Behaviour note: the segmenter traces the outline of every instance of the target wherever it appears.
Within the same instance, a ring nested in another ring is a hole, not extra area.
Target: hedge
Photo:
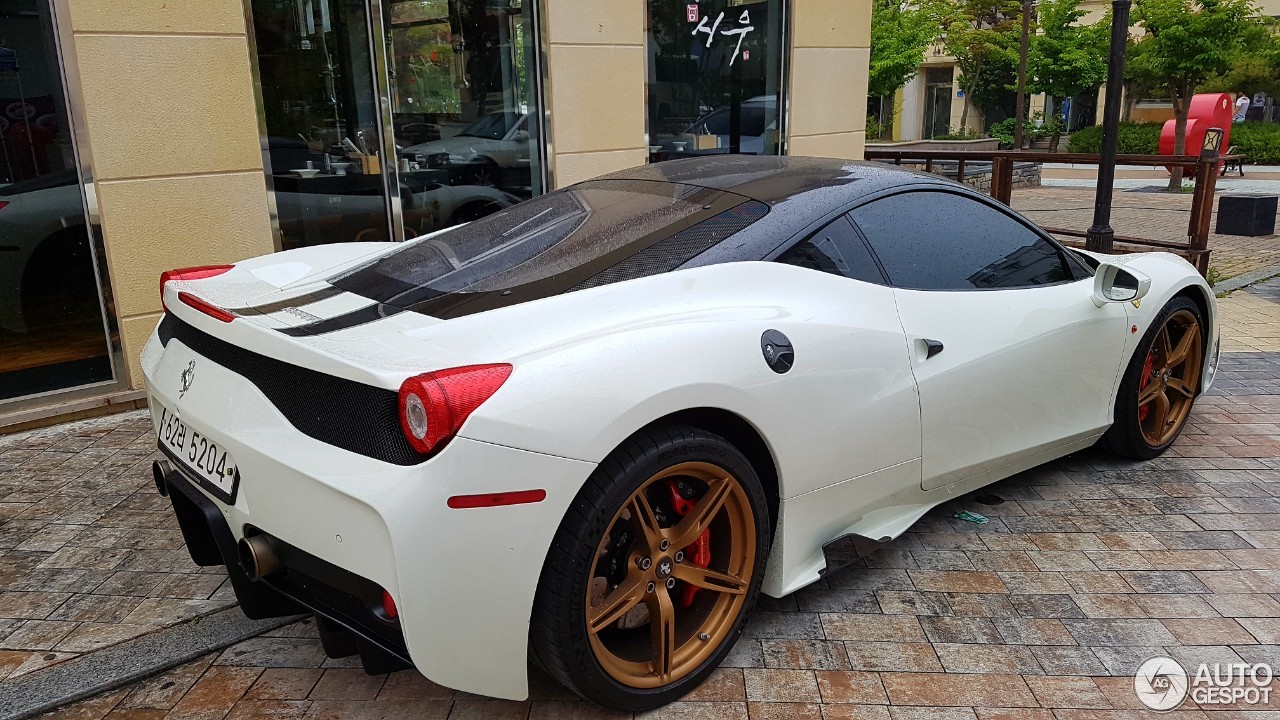
[[[1162,123],[1121,123],[1117,146],[1119,154],[1157,154]],[[1068,142],[1068,152],[1095,154],[1100,153],[1102,130],[1101,126],[1093,126],[1071,133]]]
[[[1246,156],[1246,163],[1262,165],[1280,165],[1280,123],[1247,122],[1233,125],[1229,143]],[[1163,123],[1121,123],[1118,141],[1118,152],[1122,154],[1157,154],[1159,138]],[[1101,126],[1094,126],[1077,131],[1070,136],[1068,146],[1070,152],[1095,154],[1100,152],[1101,138]]]

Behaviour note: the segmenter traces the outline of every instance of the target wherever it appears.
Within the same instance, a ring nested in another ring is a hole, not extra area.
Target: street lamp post
[[[1102,141],[1099,161],[1093,225],[1089,228],[1086,238],[1086,248],[1091,251],[1109,253],[1113,249],[1114,231],[1110,225],[1121,103],[1125,58],[1127,46],[1131,0],[1112,0],[1113,7]]]

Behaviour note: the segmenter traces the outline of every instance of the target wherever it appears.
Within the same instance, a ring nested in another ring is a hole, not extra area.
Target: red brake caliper
[[[709,530],[705,530],[693,544],[684,550],[686,561],[698,567],[707,567],[711,558],[709,542]],[[668,480],[668,486],[671,494],[673,509],[676,514],[684,518],[694,507],[695,503],[683,497],[678,489],[674,480]],[[680,602],[680,608],[687,608],[691,606],[700,588],[685,584]]]
[[[1149,384],[1154,363],[1154,351],[1151,351],[1146,358],[1142,372],[1139,391],[1139,396],[1148,384]],[[1145,420],[1150,408],[1149,404],[1138,407],[1138,418],[1140,422]]]

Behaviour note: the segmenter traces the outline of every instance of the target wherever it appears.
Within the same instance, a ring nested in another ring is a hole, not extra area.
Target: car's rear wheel
[[[771,532],[766,500],[756,473],[743,454],[722,437],[692,427],[674,426],[654,429],[632,438],[607,459],[585,484],[562,523],[544,567],[533,614],[531,645],[535,659],[554,677],[589,700],[621,711],[643,711],[674,701],[698,685],[733,647],[758,592]]]
[[[1108,445],[1118,454],[1141,459],[1155,458],[1173,444],[1185,426],[1199,389],[1204,357],[1205,337],[1203,320],[1199,307],[1187,297],[1176,297],[1164,308],[1144,337],[1127,368],[1118,393],[1114,424],[1105,437]]]

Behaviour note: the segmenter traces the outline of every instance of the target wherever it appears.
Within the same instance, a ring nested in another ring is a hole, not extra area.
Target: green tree
[[[1241,91],[1251,95],[1261,91],[1273,96],[1280,96],[1280,23],[1270,18],[1262,17],[1247,25],[1247,29],[1241,38],[1242,46],[1231,60],[1230,68],[1224,73],[1210,78],[1199,89],[1206,92],[1230,92]]]
[[[958,82],[965,95],[961,118],[961,131],[966,127],[970,107],[977,107],[984,116],[993,107],[1005,105],[1013,93],[1019,54],[1021,4],[1015,0],[958,0],[944,40],[944,46],[947,52],[956,59],[961,75]]]
[[[1242,50],[1257,11],[1249,0],[1136,0],[1135,17],[1146,31],[1138,45],[1141,50],[1133,60],[1140,72],[1147,74],[1167,90],[1175,113],[1175,154],[1186,153],[1186,131],[1190,101],[1197,89],[1210,77],[1224,74],[1230,69],[1232,61]],[[1181,187],[1182,168],[1173,168],[1168,189],[1175,191]]]
[[[1028,88],[1031,93],[1043,93],[1058,99],[1078,96],[1095,88],[1106,79],[1110,23],[1110,16],[1090,25],[1078,22],[1088,13],[1080,9],[1081,0],[1041,0],[1037,5],[1039,33],[1031,39],[1028,57]]]
[[[871,49],[868,90],[871,97],[883,97],[893,94],[915,76],[927,50],[941,36],[948,7],[944,0],[924,0],[918,3],[907,0],[872,0]]]

